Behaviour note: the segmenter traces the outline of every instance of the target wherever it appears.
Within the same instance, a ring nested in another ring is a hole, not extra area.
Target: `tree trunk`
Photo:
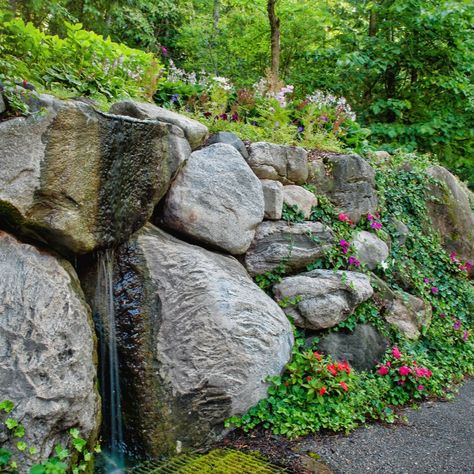
[[[268,0],[267,4],[268,20],[269,18],[271,37],[271,82],[270,86],[273,91],[278,88],[280,63],[280,21],[276,14],[275,7],[278,0]]]

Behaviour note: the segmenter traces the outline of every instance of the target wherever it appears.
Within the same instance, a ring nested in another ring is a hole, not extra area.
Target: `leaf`
[[[81,438],[77,438],[72,440],[72,444],[76,451],[81,452],[82,452],[87,443],[87,441]]]
[[[18,426],[19,425],[18,421],[12,418],[8,418],[5,422],[5,426],[10,430],[12,430]]]
[[[12,453],[6,449],[4,448],[0,448],[0,466],[2,466],[7,465],[12,456]]]
[[[35,455],[38,451],[39,450],[35,447],[30,447],[29,450],[29,454],[31,455]]]
[[[30,469],[29,474],[45,474],[45,469],[43,465],[39,464],[35,465]]]
[[[70,434],[73,439],[78,438],[80,435],[80,433],[78,429],[76,428],[71,428],[69,431]]]
[[[12,401],[8,400],[2,400],[4,401],[0,402],[0,411],[3,411],[8,414],[9,413],[14,409],[14,404]]]
[[[17,449],[21,452],[25,451],[27,447],[27,444],[23,441],[18,441],[16,445]]]
[[[55,452],[59,460],[63,460],[67,458],[69,455],[69,450],[60,445],[56,445],[55,448]]]

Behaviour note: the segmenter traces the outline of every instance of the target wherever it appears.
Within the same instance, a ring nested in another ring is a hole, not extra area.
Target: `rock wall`
[[[385,319],[409,338],[416,338],[431,318],[431,307],[408,293],[395,293],[375,277],[357,271],[307,270],[308,266],[340,246],[328,224],[311,220],[319,200],[301,185],[310,184],[333,203],[344,218],[354,223],[378,209],[373,168],[359,155],[310,152],[300,148],[260,142],[248,146],[229,132],[208,136],[207,128],[191,119],[146,103],[122,102],[113,106],[110,114],[100,113],[88,104],[42,96],[43,114],[0,122],[0,230],[0,256],[0,352],[0,398],[13,399],[28,434],[28,440],[40,447],[39,456],[48,456],[54,443],[67,443],[66,429],[76,427],[93,441],[99,427],[95,338],[91,326],[91,313],[72,265],[45,248],[55,249],[74,263],[79,258],[81,284],[99,322],[102,310],[96,299],[96,251],[114,248],[111,272],[126,444],[133,453],[158,456],[176,449],[203,446],[223,436],[225,418],[242,413],[266,396],[266,377],[281,373],[292,354],[293,334],[287,315],[312,338],[348,318],[360,304],[372,298],[384,308]],[[437,167],[431,173],[446,184],[434,190],[445,197],[432,205],[433,224],[443,234],[446,246],[468,259],[472,257],[472,217],[465,191],[445,169]],[[348,333],[323,337],[321,348],[338,358],[347,357],[354,367],[370,368],[386,347],[386,340],[371,326],[363,325]],[[372,232],[361,231],[350,244],[365,267],[374,271],[389,257],[389,245]],[[256,285],[251,277],[263,278],[274,299]],[[291,208],[301,222],[291,223],[281,218]],[[453,215],[463,215],[462,221],[453,221]],[[278,282],[283,265],[286,276]],[[7,440],[0,434],[0,445]]]

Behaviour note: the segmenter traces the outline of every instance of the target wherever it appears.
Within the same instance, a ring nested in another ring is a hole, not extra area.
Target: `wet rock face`
[[[10,399],[17,406],[11,415],[25,426],[26,434],[24,442],[39,449],[36,460],[45,459],[52,454],[55,444],[66,444],[69,439],[67,430],[73,427],[78,428],[84,438],[94,440],[98,434],[99,422],[99,398],[96,388],[96,347],[91,315],[73,268],[66,262],[26,244],[21,243],[7,233],[0,231],[0,343],[0,400]]]
[[[273,286],[273,290],[277,301],[285,301],[289,303],[285,309],[285,313],[293,318],[295,325],[304,328],[318,330],[332,327],[345,320],[359,304],[371,297],[373,293],[368,277],[360,273],[348,271],[315,270],[285,278],[279,283]]]
[[[155,120],[174,125],[182,129],[193,150],[202,145],[208,133],[207,127],[199,122],[177,113],[149,103],[142,103],[130,101],[125,101],[114,104],[110,109],[110,113],[120,115],[124,115],[143,120]]]
[[[362,216],[376,211],[378,202],[375,186],[375,173],[371,166],[362,158],[357,155],[346,155],[331,153],[321,153],[320,157],[311,164],[311,172],[309,182],[315,185],[317,193],[326,195],[340,211],[346,213],[352,221],[358,222]]]
[[[0,138],[2,145],[0,152],[0,219],[5,226],[18,232],[49,243],[60,251],[79,254],[123,241],[149,219],[156,204],[166,191],[173,175],[190,153],[189,146],[180,130],[167,124],[146,122],[98,113],[89,106],[78,102],[62,102],[52,99],[45,115],[14,119],[0,124]]]
[[[284,184],[304,184],[308,177],[308,170],[307,153],[303,148],[290,146],[272,144],[265,142],[258,142],[250,144],[248,163],[257,176],[262,179],[277,180]]]
[[[264,219],[264,199],[262,185],[238,151],[231,145],[218,143],[192,153],[188,161],[172,184],[165,201],[161,220],[166,227],[179,232],[194,240],[238,256],[246,252],[254,236],[256,227]]]
[[[292,334],[290,325],[279,306],[254,284],[238,261],[180,241],[148,224],[129,241],[117,250],[114,269],[114,285],[119,341],[119,356],[121,360],[123,400],[128,441],[137,450],[153,455],[174,451],[178,440],[186,447],[202,445],[219,438],[224,433],[223,422],[229,416],[242,413],[266,396],[265,378],[269,375],[279,374],[290,357]]]
[[[433,166],[426,171],[430,176],[438,180],[439,184],[434,184],[430,186],[431,194],[437,198],[437,201],[428,201],[428,209],[432,222],[433,227],[440,233],[444,245],[449,252],[456,252],[460,259],[474,261],[474,214],[471,208],[469,196],[468,192],[450,172],[441,166]]]
[[[335,359],[340,361],[344,360],[349,362],[351,366],[358,370],[372,370],[378,362],[382,360],[384,354],[388,348],[388,340],[372,326],[368,324],[358,324],[352,332],[343,331],[330,333],[323,337],[318,344],[318,349],[323,352],[330,354]]]
[[[314,222],[295,223],[290,225],[284,221],[265,221],[258,226],[253,242],[245,256],[245,265],[249,274],[253,276],[273,270],[283,264],[287,273],[293,273],[304,270],[308,264],[312,263],[317,259],[324,256],[334,243],[334,235],[330,229],[322,223]]]

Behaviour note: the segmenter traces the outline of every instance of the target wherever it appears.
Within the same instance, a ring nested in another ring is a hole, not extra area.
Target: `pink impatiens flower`
[[[395,359],[399,359],[401,357],[401,353],[398,347],[396,347],[396,346],[392,348],[392,354]]]
[[[437,294],[439,293],[439,289],[438,287],[434,287],[434,285],[431,289],[432,294]]]
[[[389,368],[387,366],[383,366],[379,368],[379,371],[378,369],[379,374],[383,376],[388,374],[389,372]]]
[[[469,338],[469,332],[466,330],[465,330],[463,335],[463,339],[466,340]]]
[[[379,230],[382,228],[382,224],[379,222],[372,222],[370,226],[371,226],[372,229]]]
[[[405,376],[409,375],[411,373],[411,369],[409,367],[405,366],[401,366],[399,369],[399,371],[400,375]]]
[[[343,222],[352,223],[352,222],[348,215],[344,213],[339,213],[338,218],[341,222]]]
[[[349,249],[350,243],[343,239],[339,241],[339,244],[341,247],[343,254],[347,254]]]
[[[348,260],[348,264],[349,266],[353,265],[357,267],[360,267],[360,262],[357,258],[353,256],[349,256]]]
[[[373,215],[369,213],[368,215],[367,213],[367,220],[369,221],[373,221],[375,219]]]
[[[417,389],[420,391],[424,390],[424,386],[421,384],[419,385],[418,385]]]

